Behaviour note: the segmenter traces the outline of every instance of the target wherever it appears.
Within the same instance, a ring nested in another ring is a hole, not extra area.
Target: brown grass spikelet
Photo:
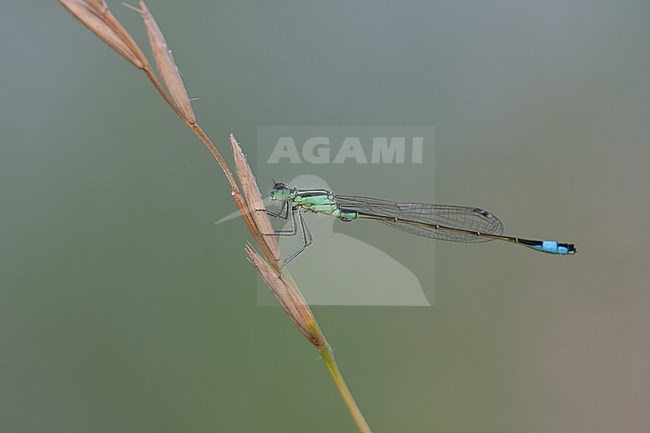
[[[85,3],[94,10],[98,14],[102,16],[105,15],[108,10],[108,6],[106,2],[103,0],[85,0]]]
[[[81,0],[59,0],[62,5],[85,26],[116,51],[136,67],[140,69],[144,68],[147,60],[137,52],[125,39],[126,30],[122,29],[125,32],[121,34],[110,25],[106,18],[108,12],[107,8],[103,8],[94,1],[92,6],[86,2]],[[99,15],[98,10],[104,10],[103,14]],[[113,21],[119,25],[115,19]]]
[[[191,104],[189,97],[177,66],[173,58],[172,53],[157,23],[144,2],[140,0],[141,11],[140,12],[144,20],[152,51],[158,71],[172,99],[177,106],[187,122],[191,124],[197,123]]]
[[[248,163],[247,159],[233,133],[229,136],[233,150],[236,172],[242,189],[246,204],[246,212],[249,214],[259,238],[258,244],[269,251],[264,253],[277,269],[279,265],[280,255],[279,247],[275,236],[269,236],[274,230],[265,208],[261,194],[254,175]]]
[[[267,263],[252,246],[248,245],[244,248],[250,261],[260,274],[280,304],[305,337],[317,348],[322,348],[327,344],[318,326],[315,318],[305,299],[302,296],[283,275],[279,275],[274,268]]]

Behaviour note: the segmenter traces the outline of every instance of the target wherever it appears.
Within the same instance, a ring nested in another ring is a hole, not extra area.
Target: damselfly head
[[[271,199],[277,201],[285,201],[291,199],[291,191],[289,187],[285,184],[281,182],[274,182],[273,188],[271,192]]]

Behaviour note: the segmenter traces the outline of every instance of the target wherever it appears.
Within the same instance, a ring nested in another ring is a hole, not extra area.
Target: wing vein
[[[437,239],[458,242],[485,242],[493,239],[479,236],[468,233],[461,233],[448,229],[462,230],[493,235],[503,235],[503,224],[495,215],[481,208],[449,205],[418,203],[400,203],[368,197],[354,196],[337,196],[336,200],[340,208],[352,210],[378,217],[389,218],[398,218],[403,221],[378,220],[384,224],[412,234]]]

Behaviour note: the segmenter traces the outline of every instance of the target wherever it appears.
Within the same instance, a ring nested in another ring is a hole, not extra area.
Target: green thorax
[[[333,193],[324,189],[296,189],[291,202],[300,210],[329,215],[340,219],[343,221],[351,221],[357,217],[357,213],[340,208]]]

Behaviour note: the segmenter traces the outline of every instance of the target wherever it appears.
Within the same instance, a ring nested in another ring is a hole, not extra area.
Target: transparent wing
[[[337,196],[336,200],[341,208],[352,210],[380,218],[378,220],[384,224],[416,235],[443,240],[458,242],[485,242],[493,239],[466,233],[453,232],[454,229],[493,235],[503,235],[503,225],[499,219],[491,213],[479,208],[449,205],[417,203],[400,203],[367,197],[349,196]],[[398,218],[403,221],[391,221],[390,218]]]

